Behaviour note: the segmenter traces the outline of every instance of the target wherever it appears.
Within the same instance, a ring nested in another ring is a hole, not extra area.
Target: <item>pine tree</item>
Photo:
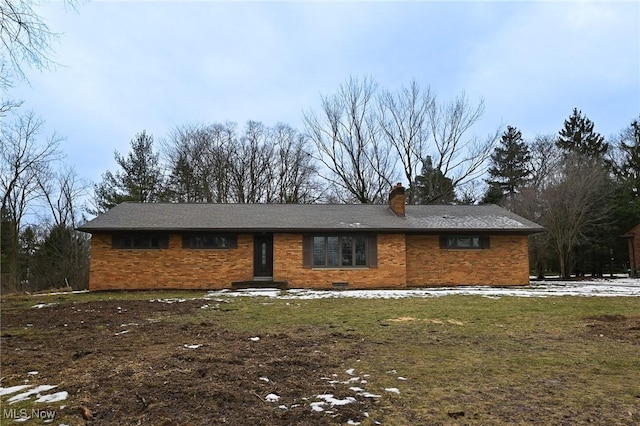
[[[499,184],[493,182],[488,184],[489,185],[481,201],[482,204],[499,204],[505,199],[505,195]]]
[[[102,175],[103,181],[95,186],[95,197],[94,201],[96,209],[90,213],[96,214],[106,211],[118,204],[126,201],[149,202],[162,201],[165,197],[164,178],[159,161],[159,154],[153,152],[153,136],[143,131],[131,140],[131,150],[127,157],[122,156],[116,151],[114,155],[117,163],[123,169],[114,174],[109,170]]]
[[[640,222],[640,118],[633,121],[630,126],[621,132],[617,145],[619,157],[612,165],[612,171],[615,178],[616,189],[614,194],[613,205],[615,222],[619,228],[614,231],[614,235],[620,235],[627,231]],[[622,248],[626,250],[626,241],[618,240],[624,243]]]
[[[583,116],[581,111],[574,107],[572,114],[564,123],[563,129],[559,131],[559,136],[556,142],[557,146],[562,149],[565,153],[576,153],[587,156],[589,158],[600,158],[609,150],[609,144],[604,141],[604,137],[600,134],[594,131],[594,123],[585,116]]]
[[[522,134],[516,127],[508,126],[501,139],[500,145],[495,148],[494,152],[491,156],[492,165],[489,170],[489,174],[491,178],[487,181],[489,187],[483,201],[496,203],[506,196],[511,202],[519,189],[526,183],[529,175],[529,170],[528,165],[531,159],[531,155],[528,147],[522,138]]]
[[[449,204],[453,202],[455,198],[455,193],[452,180],[444,175],[441,170],[434,168],[431,157],[427,156],[423,163],[422,173],[417,176],[410,190],[410,199],[414,200],[417,204]]]
[[[633,121],[629,127],[622,134],[619,146],[620,150],[623,155],[623,161],[616,173],[620,180],[628,183],[630,189],[634,196],[640,198],[640,118]]]

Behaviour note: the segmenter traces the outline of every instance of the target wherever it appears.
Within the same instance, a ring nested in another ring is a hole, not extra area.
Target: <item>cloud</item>
[[[241,127],[249,118],[270,125],[280,121],[302,128],[302,112],[318,108],[321,95],[331,94],[350,76],[371,76],[384,86],[396,89],[415,78],[423,87],[430,85],[443,101],[466,89],[471,101],[485,97],[487,110],[482,128],[473,131],[481,137],[502,122],[518,126],[527,134],[557,130],[575,105],[580,108],[607,134],[625,127],[638,111],[639,24],[637,3],[445,2],[89,2],[78,5],[78,14],[66,12],[59,3],[45,3],[40,7],[52,30],[64,32],[54,58],[63,65],[53,72],[30,73],[32,87],[18,88],[14,94],[47,120],[49,127],[68,137],[66,143],[70,159],[81,167],[81,174],[97,181],[101,172],[114,169],[113,149],[126,153],[135,134],[145,129],[161,140],[173,126],[189,122],[237,121]]]
[[[612,99],[626,98],[627,102],[622,106],[629,115],[621,117],[620,128],[637,113],[639,89],[640,35],[638,17],[640,6],[636,3],[573,2],[567,3],[543,3],[538,2],[520,6],[508,16],[491,21],[497,27],[478,40],[467,60],[466,71],[460,78],[467,82],[470,92],[484,94],[488,99],[487,108],[499,109],[507,121],[530,121],[528,131],[533,132],[557,131],[574,106],[582,108],[584,112],[605,115],[600,106]],[[540,116],[538,122],[527,120],[527,116]]]

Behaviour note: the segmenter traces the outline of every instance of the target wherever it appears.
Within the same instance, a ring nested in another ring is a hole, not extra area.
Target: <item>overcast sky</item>
[[[37,7],[52,30],[61,34],[53,59],[60,64],[56,69],[42,72],[26,69],[30,84],[18,84],[10,94],[45,119],[48,132],[54,131],[66,137],[62,147],[82,178],[96,182],[105,170],[116,170],[112,152],[128,153],[131,138],[144,129],[160,141],[176,124],[195,123],[258,120],[269,126],[283,121],[303,131],[302,113],[320,107],[320,96],[333,93],[350,76],[371,77],[392,90],[415,80],[446,101],[464,90],[472,101],[485,100],[486,114],[473,132],[482,137],[502,124],[520,127],[526,139],[539,134],[557,133],[575,106],[595,123],[596,130],[606,136],[616,134],[640,114],[640,2],[431,2],[218,2],[212,1],[172,2],[94,1],[79,4],[76,13],[57,1]]]

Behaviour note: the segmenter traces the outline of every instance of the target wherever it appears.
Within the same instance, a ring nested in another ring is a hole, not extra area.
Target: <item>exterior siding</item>
[[[407,235],[406,240],[407,252],[407,287],[454,285],[528,285],[529,279],[528,237],[521,235],[490,235],[490,248],[480,250],[440,249],[438,235]]]
[[[405,239],[404,234],[379,234],[377,238],[378,266],[374,268],[303,268],[303,236],[299,234],[274,234],[274,281],[288,281],[289,287],[327,289],[333,288],[333,282],[347,282],[350,289],[385,288],[404,287],[406,283],[406,272]]]
[[[629,265],[630,263],[630,273],[632,277],[640,277],[640,224],[634,227],[627,233],[628,237]]]
[[[346,282],[351,289],[392,288],[449,285],[525,285],[529,283],[527,236],[515,235],[491,236],[490,248],[481,250],[443,250],[439,248],[439,236],[429,235],[377,234],[378,267],[369,268],[337,268],[333,269],[303,268],[303,234],[274,234],[274,281],[288,281],[289,287],[329,289],[337,282]],[[215,289],[230,288],[233,281],[248,281],[253,279],[253,235],[238,234],[238,248],[223,250],[197,249],[182,249],[182,234],[170,234],[168,249],[112,249],[111,234],[94,232],[91,242],[90,290],[151,289]]]
[[[182,249],[182,238],[181,234],[170,234],[168,249],[133,250],[123,249],[112,249],[111,234],[93,234],[91,241],[90,290],[143,289],[218,289],[230,287],[231,281],[253,280],[253,237],[249,235],[238,235],[238,249],[219,250],[201,249]]]

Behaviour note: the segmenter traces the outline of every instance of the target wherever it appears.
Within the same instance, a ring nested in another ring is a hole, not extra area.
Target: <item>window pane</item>
[[[446,247],[454,249],[477,249],[482,248],[480,236],[448,236],[446,240]]]
[[[340,265],[339,260],[339,237],[327,237],[327,267],[336,267]]]
[[[158,248],[159,246],[159,241],[158,237],[151,237],[150,240],[150,244],[149,246],[153,248]],[[146,244],[145,245],[146,247]]]
[[[352,237],[341,237],[341,266],[353,266],[353,242]]]
[[[313,237],[313,266],[325,266],[325,237]]]
[[[367,251],[366,250],[366,238],[362,236],[357,236],[359,237],[354,237],[355,245],[355,266],[367,266],[366,255]]]
[[[235,246],[236,240],[236,236],[228,236],[212,234],[187,234],[183,236],[183,248],[210,249],[227,249]]]
[[[462,248],[470,248],[472,247],[471,238],[467,237],[458,237],[457,240],[457,247]]]
[[[160,234],[138,234],[133,233],[129,234],[124,234],[114,235],[112,239],[112,244],[113,248],[128,249],[160,249],[168,247],[168,236]]]

